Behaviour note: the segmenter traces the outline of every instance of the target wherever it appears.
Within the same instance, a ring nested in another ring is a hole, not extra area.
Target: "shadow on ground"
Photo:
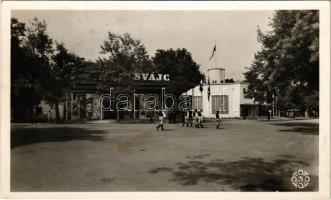
[[[12,149],[19,146],[47,142],[58,142],[65,141],[80,140],[101,141],[106,138],[98,134],[105,134],[105,132],[103,131],[89,130],[81,128],[59,127],[46,127],[44,128],[20,128],[11,130],[11,147]]]
[[[298,132],[304,135],[319,135],[319,124],[313,123],[304,123],[292,122],[288,122],[286,123],[272,123],[273,125],[280,126],[284,126],[290,128],[288,129],[283,129],[279,131],[283,132]]]
[[[220,159],[213,160],[208,162],[204,161],[190,160],[186,162],[182,162],[176,163],[176,167],[172,168],[168,167],[161,167],[152,169],[148,172],[152,174],[162,173],[171,173],[172,178],[170,180],[184,186],[196,185],[200,183],[212,183],[220,185],[230,185],[234,191],[240,190],[241,191],[297,191],[297,189],[291,184],[290,179],[294,171],[298,169],[303,169],[309,165],[307,163],[300,161],[291,161],[287,159],[279,159],[272,162],[268,162],[260,158],[249,158],[245,157],[240,160],[232,162],[226,162]],[[314,191],[318,189],[318,178],[315,176],[310,176],[311,180],[311,184],[306,188],[302,190],[306,191]]]

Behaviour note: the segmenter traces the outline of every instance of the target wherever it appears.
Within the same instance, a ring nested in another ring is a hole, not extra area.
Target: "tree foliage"
[[[65,91],[69,90],[74,82],[81,80],[85,65],[85,60],[68,51],[63,44],[56,43],[56,47],[54,47],[54,42],[47,33],[47,26],[44,21],[40,22],[35,18],[28,26],[14,18],[11,19],[11,42],[12,46],[11,51],[11,91],[13,114],[13,118],[18,119],[22,115],[21,110],[31,111],[33,106],[39,105],[41,99],[46,100],[50,105],[55,105],[57,122],[59,118],[58,108],[59,104],[64,102],[65,96]]]
[[[57,43],[53,54],[51,58],[52,63],[50,67],[49,80],[48,84],[45,84],[44,88],[46,89],[45,96],[45,100],[46,98],[48,103],[55,106],[56,116],[56,120],[59,121],[59,104],[65,102],[66,98],[68,98],[70,91],[74,84],[84,80],[83,78],[86,73],[85,69],[86,65],[85,59],[80,57],[73,53],[68,51],[64,46],[64,44]]]
[[[153,61],[154,67],[156,72],[163,74],[170,74],[170,83],[167,89],[170,92],[178,96],[190,89],[198,85],[204,78],[204,77],[199,70],[199,65],[193,61],[190,51],[189,53],[185,48],[182,49],[175,49],[177,50],[172,49],[164,50],[160,49],[156,51],[154,58],[153,56]]]
[[[47,33],[47,26],[44,20],[40,22],[37,18],[34,18],[29,27],[27,27],[27,42],[26,47],[31,49],[32,52],[40,57],[42,57],[45,59],[49,58],[53,51],[53,40],[51,39]]]
[[[17,19],[13,18],[11,20],[11,96],[12,118],[18,121],[26,120],[30,117],[28,113],[32,111],[32,107],[38,104],[41,98],[40,89],[42,84],[40,78],[44,69],[43,63],[40,58],[31,51],[27,44],[27,39],[26,35],[27,33],[25,24],[20,22]]]
[[[158,50],[152,59],[149,57],[145,48],[141,41],[133,38],[128,34],[121,35],[109,32],[107,37],[101,46],[101,53],[105,56],[94,62],[88,61],[67,50],[63,44],[55,41],[48,35],[46,23],[35,18],[30,24],[21,23],[16,19],[12,17],[11,30],[11,41],[12,45],[11,54],[12,107],[14,110],[14,118],[21,115],[20,111],[22,107],[26,107],[31,110],[33,106],[39,105],[41,98],[51,105],[55,106],[57,121],[60,121],[59,116],[59,105],[63,103],[66,99],[67,95],[75,84],[92,80],[97,84],[97,88],[103,92],[111,87],[116,87],[120,93],[131,92],[135,85],[134,78],[134,73],[155,73],[170,74],[170,79],[169,90],[175,94],[179,95],[191,88],[199,84],[203,77],[199,71],[199,67],[193,60],[191,55],[186,49],[168,50]]]
[[[271,102],[273,95],[278,94],[279,101],[280,105],[283,109],[296,107],[305,110],[317,109],[308,105],[306,98],[310,98],[318,92],[319,87],[319,13],[315,10],[281,10],[275,12],[273,18],[269,24],[271,31],[264,33],[258,28],[258,40],[262,45],[262,49],[255,54],[255,58],[252,64],[244,74],[246,79],[249,83],[249,96],[254,97],[256,101],[261,103],[266,102]]]
[[[167,91],[172,92],[179,95],[191,88],[199,84],[203,77],[199,70],[199,66],[194,62],[190,53],[185,49],[181,49],[173,50],[175,49],[164,50],[160,49],[156,51],[154,58],[149,57],[145,48],[141,41],[133,38],[128,34],[121,35],[109,32],[108,37],[103,43],[101,47],[101,53],[107,56],[104,58],[99,58],[97,64],[99,67],[99,72],[98,76],[99,88],[104,90],[108,90],[110,86],[114,86],[121,87],[120,91],[122,92],[126,90],[130,91],[130,86],[134,85],[133,76],[135,72],[142,73],[151,73],[170,74],[170,82],[167,88]]]
[[[107,57],[105,58],[99,58],[97,61],[97,67],[98,73],[94,74],[98,76],[94,79],[97,80],[99,89],[102,90],[108,90],[110,86],[116,86],[121,92],[130,91],[133,84],[133,77],[135,72],[152,72],[152,64],[146,50],[144,46],[140,40],[134,39],[127,33],[123,35],[113,33],[109,32],[107,38],[101,46],[101,53]]]

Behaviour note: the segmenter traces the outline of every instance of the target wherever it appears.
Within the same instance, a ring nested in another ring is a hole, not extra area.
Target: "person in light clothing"
[[[157,128],[157,132],[161,126],[161,130],[164,131],[164,127],[163,126],[166,115],[164,111],[159,111],[158,115],[159,119],[159,125],[155,128]]]
[[[204,126],[202,124],[203,119],[202,110],[200,111],[199,109],[197,116],[198,114],[197,119],[197,127],[199,128],[203,128]]]
[[[183,126],[187,125],[185,126],[188,127],[189,123],[189,116],[190,114],[188,110],[184,113],[184,119]]]

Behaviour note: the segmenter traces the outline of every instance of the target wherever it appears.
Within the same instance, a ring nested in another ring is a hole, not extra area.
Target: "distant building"
[[[144,98],[146,94],[156,94],[161,97],[161,87],[167,87],[169,77],[159,75],[151,77],[147,80],[145,76],[136,76],[134,84],[129,87],[134,87],[135,92],[139,93],[135,103],[136,111],[116,111],[102,110],[100,106],[100,99],[101,95],[97,93],[96,82],[75,84],[69,91],[65,102],[59,105],[59,114],[61,119],[68,120],[85,120],[122,119],[148,119],[157,117],[155,112],[145,110],[142,106]],[[261,106],[252,99],[246,97],[248,83],[242,82],[228,82],[225,78],[225,69],[221,68],[212,68],[208,70],[209,83],[202,84],[202,93],[199,85],[183,94],[192,96],[192,109],[202,110],[204,118],[214,118],[217,110],[219,111],[222,118],[256,118],[261,112]],[[40,117],[45,121],[55,120],[55,109],[49,105],[43,100],[37,108]],[[266,110],[266,105],[262,105],[262,110]],[[109,91],[104,91],[104,94],[109,94]],[[130,102],[131,108],[134,102]]]
[[[221,68],[212,68],[208,70],[209,84],[205,82],[202,86],[202,93],[200,85],[194,88],[189,90],[184,94],[192,96],[192,109],[202,110],[204,117],[210,118],[214,118],[217,110],[220,112],[221,117],[226,118],[244,118],[257,117],[262,111],[260,110],[265,110],[266,104],[262,105],[262,109],[258,104],[254,102],[254,99],[246,97],[248,87],[248,83],[236,81],[238,82],[226,83],[225,80],[225,69]],[[208,88],[210,88],[210,92],[208,92]]]
[[[92,81],[86,81],[83,83],[76,83],[68,92],[65,101],[59,105],[59,117],[64,120],[92,120],[117,119],[148,119],[156,117],[156,112],[150,111],[143,107],[143,102],[146,96],[152,94],[161,96],[162,87],[167,87],[170,76],[167,74],[152,74],[136,73],[134,80],[133,85],[129,85],[135,93],[140,95],[135,96],[135,101],[132,99],[129,100],[130,110],[126,111],[118,111],[114,108],[112,111],[101,108],[101,98],[104,94],[109,95],[109,90],[99,93],[97,87],[97,83]],[[40,120],[45,121],[55,119],[55,111],[54,106],[50,106],[46,101],[42,101],[38,106],[36,106]],[[109,106],[109,98],[103,99],[103,104],[105,107]],[[116,86],[109,86],[117,90]],[[122,86],[127,85],[124,81]]]

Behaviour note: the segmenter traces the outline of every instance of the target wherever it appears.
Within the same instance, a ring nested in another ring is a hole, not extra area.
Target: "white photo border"
[[[121,199],[209,199],[284,199],[298,199],[302,200],[311,199],[330,199],[330,1],[324,1],[229,1],[218,2],[212,1],[207,2],[203,1],[121,1],[54,1],[7,1],[2,3],[1,14],[1,40],[0,89],[0,127],[1,133],[0,137],[1,169],[1,191],[4,198],[45,199],[45,198],[86,199],[98,199],[102,198]],[[315,9],[320,11],[320,102],[319,135],[319,192],[201,192],[27,192],[10,192],[10,19],[12,10],[170,10],[217,11],[262,10],[279,10],[281,9],[289,10],[298,9],[302,10],[309,9]]]

